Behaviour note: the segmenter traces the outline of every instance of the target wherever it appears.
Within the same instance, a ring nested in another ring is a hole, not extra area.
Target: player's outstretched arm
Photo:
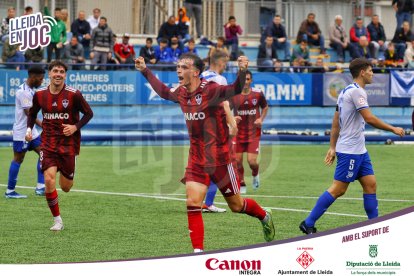
[[[154,91],[162,98],[168,100],[176,102],[178,101],[177,97],[175,93],[170,92],[170,88],[169,88],[159,80],[155,77],[151,70],[147,68],[144,58],[140,56],[136,59],[135,60],[135,68],[143,74],[143,75],[149,82]]]
[[[365,109],[360,110],[360,113],[364,119],[366,123],[367,123],[376,128],[392,132],[397,135],[401,137],[403,137],[405,133],[404,129],[400,127],[395,127],[391,125],[384,122],[377,117],[373,114],[372,113],[369,108],[365,108]]]

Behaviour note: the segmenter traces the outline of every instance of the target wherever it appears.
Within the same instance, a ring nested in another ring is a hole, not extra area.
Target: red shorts
[[[225,198],[239,193],[240,189],[240,182],[235,163],[230,163],[230,164],[214,167],[203,167],[196,164],[192,165],[190,163],[186,169],[184,178],[182,180],[183,183],[190,181],[201,183],[209,187],[211,181],[215,183]]]
[[[248,142],[237,142],[236,145],[236,153],[241,153],[246,152],[248,153],[259,154],[260,142],[260,140],[259,139]]]
[[[62,175],[68,179],[73,180],[75,172],[76,159],[76,155],[62,155],[55,153],[51,152],[41,151],[40,154],[40,158],[41,164],[40,164],[42,172],[46,170],[51,167],[57,167],[57,169]]]

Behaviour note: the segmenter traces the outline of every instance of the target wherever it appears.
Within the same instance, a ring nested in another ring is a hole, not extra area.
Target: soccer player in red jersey
[[[236,138],[236,156],[240,178],[241,178],[241,192],[246,193],[246,186],[244,182],[243,153],[247,151],[247,161],[252,171],[253,181],[253,189],[255,190],[260,187],[259,170],[259,164],[257,160],[259,152],[261,130],[262,124],[268,112],[268,106],[264,95],[261,91],[251,87],[252,79],[252,73],[249,71],[246,72],[246,81],[242,93],[234,97],[230,100],[230,104],[234,111],[236,121],[238,122],[238,132]]]
[[[80,130],[93,117],[93,113],[89,105],[78,90],[65,84],[66,74],[68,67],[62,62],[57,60],[50,63],[48,67],[48,71],[50,82],[49,86],[39,90],[35,94],[33,98],[33,105],[29,112],[27,125],[26,140],[29,141],[32,139],[32,131],[39,110],[42,110],[43,120],[42,125],[43,131],[41,135],[42,142],[40,156],[41,164],[41,168],[44,174],[46,188],[45,193],[48,204],[54,218],[54,223],[50,230],[55,231],[63,230],[64,226],[60,214],[58,202],[58,195],[56,189],[56,177],[57,171],[60,171],[59,185],[64,192],[69,192],[73,185],[76,157],[79,153],[81,136]],[[79,112],[84,113],[80,120]]]
[[[136,59],[135,66],[144,76],[158,95],[167,100],[179,103],[185,119],[190,138],[190,146],[188,163],[183,180],[186,186],[187,201],[186,199],[188,223],[192,245],[195,252],[202,252],[204,248],[204,226],[202,216],[202,204],[211,180],[216,183],[232,211],[247,214],[257,218],[262,222],[265,240],[270,241],[274,239],[275,231],[270,210],[265,210],[252,199],[240,197],[238,175],[231,161],[229,146],[229,131],[221,102],[229,99],[242,91],[248,62],[246,57],[239,57],[238,61],[239,71],[238,77],[232,85],[221,86],[214,82],[209,82],[200,78],[200,74],[203,70],[204,63],[199,57],[192,54],[183,54],[177,64],[177,71],[179,86],[173,91],[156,78],[152,72],[146,66],[144,59],[140,57]]]

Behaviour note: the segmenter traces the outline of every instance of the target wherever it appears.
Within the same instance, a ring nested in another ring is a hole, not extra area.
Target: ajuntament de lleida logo
[[[378,253],[378,248],[377,250],[378,245],[369,245],[369,256],[373,258],[377,257]]]

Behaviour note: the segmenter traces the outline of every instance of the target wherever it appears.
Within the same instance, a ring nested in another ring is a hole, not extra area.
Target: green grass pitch
[[[69,262],[130,259],[192,253],[187,227],[184,187],[179,181],[183,174],[187,159],[188,146],[93,147],[84,146],[77,161],[77,168],[73,190],[67,194],[59,191],[60,209],[66,227],[61,233],[53,233],[48,229],[52,224],[52,218],[44,198],[34,196],[34,189],[36,182],[36,154],[28,153],[20,171],[17,192],[29,195],[28,199],[18,200],[0,198],[0,264]],[[261,188],[254,193],[251,187],[250,168],[245,164],[246,179],[248,186],[247,196],[255,199],[263,206],[272,208],[277,231],[275,239],[280,240],[301,235],[297,226],[306,216],[318,197],[332,182],[334,167],[326,167],[323,162],[328,145],[276,145],[261,147]],[[414,205],[414,192],[412,166],[414,159],[414,147],[406,145],[368,145],[377,180],[380,216]],[[206,251],[264,243],[262,229],[258,220],[245,215],[233,214],[229,209],[225,214],[204,214]],[[355,181],[341,200],[337,200],[317,224],[319,231],[330,229],[366,220],[363,208],[361,185]],[[0,151],[0,186],[3,194],[6,188],[8,170],[12,155],[12,149],[3,147]],[[223,197],[219,194],[216,199],[216,206],[225,207]]]

